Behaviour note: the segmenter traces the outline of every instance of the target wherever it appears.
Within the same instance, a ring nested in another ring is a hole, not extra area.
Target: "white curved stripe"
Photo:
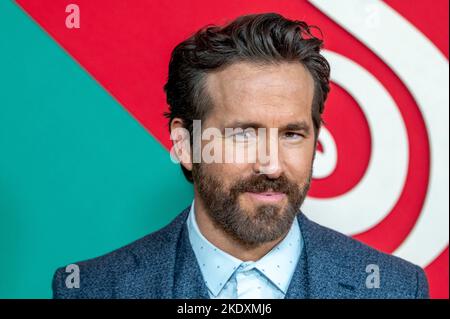
[[[393,254],[397,255],[421,266],[426,266],[436,258],[448,245],[449,237],[449,70],[448,60],[442,54],[421,32],[394,10],[380,0],[344,0],[338,1],[310,0],[310,2],[351,33],[371,49],[392,68],[412,93],[422,113],[430,137],[431,157],[430,178],[428,191],[422,212],[409,236]]]
[[[402,192],[406,180],[408,165],[408,151],[407,132],[399,110],[393,99],[384,87],[373,75],[350,59],[336,53],[324,50],[324,55],[330,63],[332,70],[331,79],[346,90],[358,103],[365,115],[370,129],[372,146],[371,155],[366,172],[357,185],[346,193],[336,197],[319,199],[308,197],[305,201],[303,209],[308,216],[315,221],[325,226],[331,227],[346,234],[351,235],[363,232],[375,226],[387,216],[393,208]],[[338,159],[345,162],[346,157]],[[353,134],[359,134],[355,130]]]
[[[336,167],[338,159],[337,156],[337,149],[336,144],[331,134],[326,127],[323,126],[320,130],[318,139],[322,146],[322,152],[316,152],[315,159],[313,165],[313,178],[319,179],[321,178],[325,178],[332,174]]]

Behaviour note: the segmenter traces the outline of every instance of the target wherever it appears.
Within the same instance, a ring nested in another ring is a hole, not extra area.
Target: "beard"
[[[200,197],[204,204],[206,212],[215,225],[240,244],[247,247],[255,247],[268,242],[276,240],[288,232],[305,198],[310,186],[312,170],[304,184],[300,186],[288,180],[284,174],[276,179],[270,179],[265,174],[253,175],[248,178],[235,181],[227,190],[224,186],[222,181],[213,174],[209,173],[203,164],[193,164],[192,175]],[[240,206],[239,195],[248,192],[262,192],[269,191],[283,193],[287,196],[287,203],[285,207],[275,204],[259,204],[254,211],[249,211]]]

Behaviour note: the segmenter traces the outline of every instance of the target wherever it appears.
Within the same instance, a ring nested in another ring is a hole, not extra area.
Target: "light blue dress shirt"
[[[199,265],[206,285],[211,298],[248,299],[280,299],[284,298],[297,265],[303,246],[302,238],[297,220],[294,220],[288,233],[283,240],[259,260],[244,262],[221,250],[208,241],[201,233],[197,224],[195,216],[194,202],[193,200],[187,223],[190,242]]]

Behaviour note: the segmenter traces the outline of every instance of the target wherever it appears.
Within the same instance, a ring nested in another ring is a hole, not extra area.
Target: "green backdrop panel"
[[[68,263],[98,256],[120,247],[163,226],[190,203],[193,195],[191,187],[184,179],[178,166],[171,162],[167,151],[120,105],[14,3],[0,0],[0,298],[51,298],[51,279],[55,269]]]

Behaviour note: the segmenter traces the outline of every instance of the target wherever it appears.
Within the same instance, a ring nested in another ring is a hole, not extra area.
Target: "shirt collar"
[[[213,295],[216,297],[233,274],[239,267],[246,269],[256,268],[267,278],[285,294],[288,288],[299,259],[303,244],[299,226],[297,219],[295,219],[288,233],[283,240],[268,253],[256,262],[245,262],[221,250],[207,240],[202,234],[197,224],[195,216],[194,202],[193,200],[187,222],[187,224],[190,242],[200,267],[206,285]]]

